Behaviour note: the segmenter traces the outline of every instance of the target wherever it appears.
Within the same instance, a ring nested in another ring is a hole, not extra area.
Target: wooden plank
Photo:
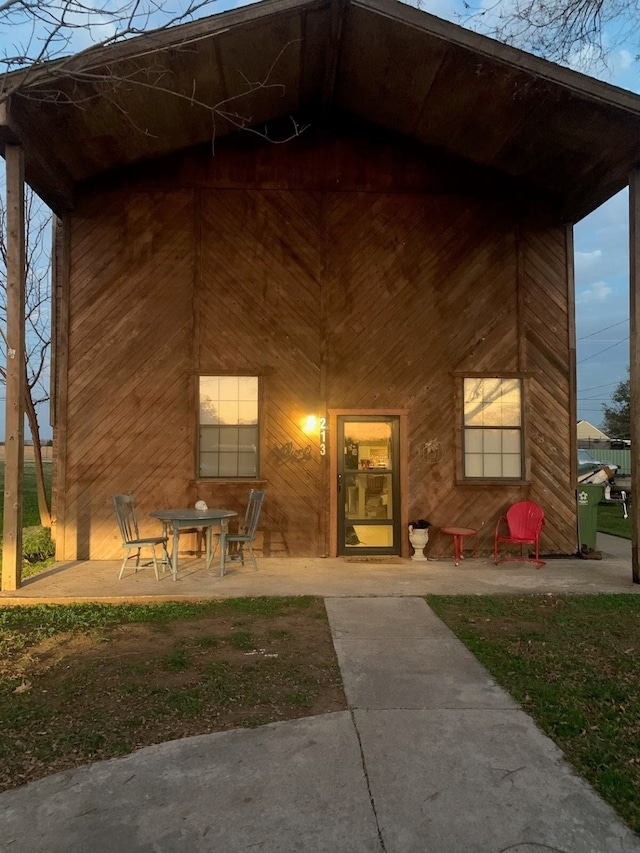
[[[630,313],[630,409],[631,431],[631,472],[637,476],[640,471],[640,300],[640,169],[634,169],[629,176],[629,215]],[[635,511],[631,513],[632,547],[632,578],[634,583],[640,583],[640,513]]]
[[[54,441],[54,454],[52,489],[52,525],[51,534],[56,546],[56,559],[60,560],[65,551],[64,539],[65,535],[65,517],[67,445],[69,326],[70,295],[69,286],[71,237],[70,239],[70,220],[68,215],[59,221],[56,233],[54,264],[57,271],[55,299],[56,303],[56,357],[55,362],[56,370],[55,383],[56,387]],[[63,519],[63,525],[58,524],[59,519]]]
[[[322,97],[322,110],[325,118],[330,114],[334,107],[334,100],[336,80],[340,59],[345,10],[348,0],[331,0],[331,16],[330,31],[326,56],[325,73]]]
[[[566,296],[567,304],[569,355],[568,369],[569,387],[569,420],[572,425],[577,423],[577,377],[575,299],[574,237],[573,226],[567,226],[565,231],[566,235],[566,245],[565,252],[567,268],[566,280],[567,284]],[[571,484],[577,483],[578,474],[577,451],[577,428],[570,431],[570,464],[569,468]]]
[[[8,145],[5,150],[6,167],[7,291],[6,324],[7,345],[6,360],[6,394],[5,423],[6,427],[3,544],[2,589],[8,591],[17,590],[21,585],[23,492],[25,365],[25,219],[24,196],[24,155],[20,146]]]

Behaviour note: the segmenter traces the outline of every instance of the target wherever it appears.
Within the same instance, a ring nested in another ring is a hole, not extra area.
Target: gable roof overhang
[[[241,126],[260,129],[285,119],[305,126],[348,115],[391,130],[535,188],[554,199],[562,220],[575,223],[627,184],[629,171],[640,162],[640,97],[504,45],[393,0],[268,0],[167,30],[152,32],[106,48],[92,48],[76,56],[10,75],[4,86],[11,92],[0,109],[0,143],[19,143],[24,149],[27,181],[58,213],[73,206],[75,187],[106,173],[238,132]]]

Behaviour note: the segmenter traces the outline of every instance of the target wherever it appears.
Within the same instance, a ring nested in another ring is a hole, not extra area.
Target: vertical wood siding
[[[197,375],[235,373],[260,376],[262,393],[261,486],[267,490],[261,545],[265,554],[313,556],[329,552],[333,533],[325,531],[330,496],[316,437],[302,432],[303,416],[333,409],[406,409],[409,435],[402,450],[408,469],[408,493],[402,496],[409,515],[427,516],[435,526],[457,523],[481,528],[483,547],[490,547],[495,521],[512,501],[528,496],[543,503],[548,519],[542,550],[575,552],[575,506],[568,470],[572,425],[567,402],[571,385],[565,229],[500,187],[488,194],[486,174],[462,192],[460,176],[396,140],[373,142],[371,133],[364,144],[339,138],[292,152],[290,168],[286,147],[227,148],[212,161],[193,151],[165,170],[159,166],[87,193],[71,223],[71,254],[67,410],[58,412],[57,427],[66,438],[64,517],[57,518],[59,558],[114,558],[121,554],[109,497],[119,491],[134,491],[143,522],[149,509],[204,500],[242,510],[251,482],[197,481]],[[523,373],[527,407],[526,449],[531,479],[526,485],[459,484],[460,386],[464,373]],[[277,450],[290,441],[295,449],[313,446],[310,459],[282,461]],[[419,448],[426,441],[439,441],[442,459],[433,465],[420,459]]]

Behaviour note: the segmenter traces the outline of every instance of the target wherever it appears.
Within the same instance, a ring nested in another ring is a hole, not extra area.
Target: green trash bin
[[[578,526],[579,534],[579,549],[582,550],[585,546],[590,549],[595,549],[596,545],[597,529],[598,505],[603,498],[604,490],[604,484],[580,484],[577,490]]]

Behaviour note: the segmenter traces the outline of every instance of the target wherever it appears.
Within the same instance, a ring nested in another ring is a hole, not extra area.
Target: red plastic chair
[[[531,501],[520,501],[512,505],[504,516],[501,516],[496,525],[494,548],[494,561],[496,565],[502,562],[513,561],[534,562],[538,569],[547,564],[539,559],[539,540],[545,521],[544,511],[540,505]],[[498,549],[499,543],[510,543],[535,545],[535,559],[519,556],[509,556],[498,560]],[[507,525],[509,535],[500,535],[500,528],[502,521]]]

